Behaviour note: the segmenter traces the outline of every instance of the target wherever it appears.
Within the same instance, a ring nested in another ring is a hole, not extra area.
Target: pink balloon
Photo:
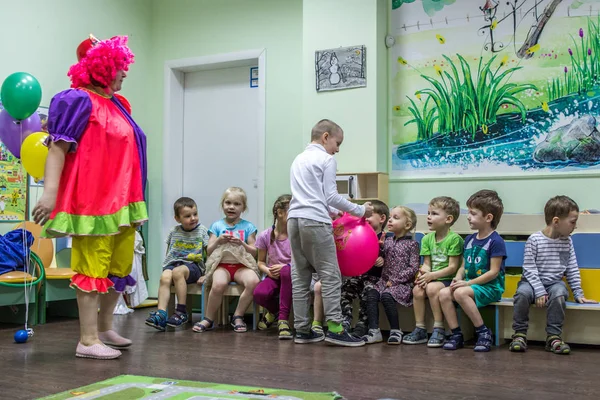
[[[358,276],[363,274],[373,267],[379,254],[379,241],[377,235],[373,229],[365,219],[352,216],[348,214],[344,214],[343,216],[333,222],[333,230],[337,253],[338,262],[342,275],[347,276]]]

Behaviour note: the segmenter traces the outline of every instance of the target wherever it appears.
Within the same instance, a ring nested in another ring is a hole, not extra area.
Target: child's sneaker
[[[275,315],[267,311],[263,316],[257,326],[259,330],[266,330],[270,328],[275,321],[276,319]]]
[[[362,337],[368,334],[368,327],[363,323],[361,322],[357,323],[357,324],[352,332],[353,335],[358,337]]]
[[[527,339],[525,334],[523,333],[516,333],[512,335],[512,340],[509,346],[509,350],[512,352],[525,352],[527,349]]]
[[[185,313],[180,313],[176,312],[166,321],[166,325],[170,327],[176,328],[188,322],[189,322],[189,318],[187,314]]]
[[[365,343],[370,344],[378,343],[383,341],[383,337],[382,336],[381,331],[378,327],[377,329],[369,329],[368,333],[362,337],[362,339]]]
[[[312,325],[311,327],[311,331],[315,337],[321,338],[320,339],[320,340],[324,340],[325,338],[325,336],[323,328],[321,325]]]
[[[412,345],[421,344],[427,343],[428,338],[426,329],[421,328],[417,327],[409,334],[405,336],[403,340],[404,344]]]
[[[279,320],[278,323],[279,339],[282,340],[288,340],[293,339],[293,337],[288,321],[284,320]]]
[[[486,327],[482,332],[476,332],[477,337],[477,341],[473,351],[477,352],[488,352],[491,350],[492,342],[492,335],[490,329]]]
[[[570,346],[562,340],[560,336],[556,335],[552,335],[547,337],[546,341],[545,350],[552,352],[555,354],[570,354]]]
[[[165,331],[166,329],[167,316],[166,311],[162,310],[158,310],[150,313],[149,317],[145,320],[146,325],[150,326],[160,331]]]
[[[355,347],[364,346],[365,344],[362,338],[359,338],[348,333],[348,331],[344,330],[340,333],[334,333],[329,330],[324,341],[336,345],[350,347]]]
[[[392,329],[388,338],[387,343],[390,345],[400,345],[402,342],[403,338],[403,334],[402,330]]]
[[[443,328],[434,328],[431,336],[428,342],[427,341],[427,346],[430,348],[437,348],[442,347],[445,341],[445,332]],[[406,339],[405,337],[404,343],[406,343]]]
[[[464,347],[464,338],[461,332],[457,334],[454,334],[449,337],[446,341],[443,346],[443,349],[448,350],[456,350]]]
[[[317,335],[315,332],[314,327],[307,333],[297,331],[294,340],[295,343],[302,344],[319,342],[324,340],[325,339],[325,335],[324,335],[321,330],[321,335]]]
[[[344,329],[345,330],[351,330],[352,323],[351,319],[348,319],[344,318],[342,322],[342,326]]]

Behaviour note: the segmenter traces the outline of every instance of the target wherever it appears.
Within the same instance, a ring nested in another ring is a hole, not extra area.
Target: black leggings
[[[399,330],[399,320],[397,308],[397,304],[394,299],[388,292],[380,296],[378,290],[372,289],[367,292],[367,309],[369,329],[377,329],[379,326],[379,308],[378,304],[380,300],[383,305],[386,315],[390,324],[391,329]]]

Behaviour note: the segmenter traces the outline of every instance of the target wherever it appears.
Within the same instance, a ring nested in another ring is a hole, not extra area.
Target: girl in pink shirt
[[[287,231],[287,216],[291,195],[282,195],[275,202],[273,208],[274,223],[272,227],[260,233],[255,244],[258,250],[258,268],[265,276],[264,280],[254,289],[254,302],[263,307],[268,311],[263,317],[258,326],[260,330],[268,329],[275,320],[278,312],[278,321],[279,339],[294,339],[288,323],[292,297],[291,268],[291,249]]]

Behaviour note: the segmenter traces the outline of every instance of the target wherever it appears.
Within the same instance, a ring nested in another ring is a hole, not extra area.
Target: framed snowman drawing
[[[366,86],[366,50],[365,46],[352,46],[348,47],[342,47],[335,49],[320,50],[315,52],[316,92],[337,90],[354,88]]]

